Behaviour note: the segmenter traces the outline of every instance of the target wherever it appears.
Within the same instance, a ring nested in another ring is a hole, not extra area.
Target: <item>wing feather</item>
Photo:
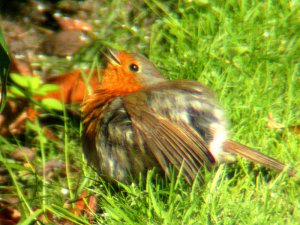
[[[145,98],[146,93],[140,92],[126,96],[123,99],[124,105],[131,118],[133,128],[137,136],[137,139],[141,140],[146,147],[156,159],[166,174],[169,174],[169,164],[172,164],[178,171],[182,166],[184,178],[190,183],[195,179],[200,168],[204,166],[210,168],[215,162],[213,157],[209,151],[206,143],[198,133],[191,127],[183,122],[182,124],[177,123],[159,113],[152,111],[147,105]]]

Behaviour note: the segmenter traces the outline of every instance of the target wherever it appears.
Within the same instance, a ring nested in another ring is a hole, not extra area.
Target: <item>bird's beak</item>
[[[116,65],[120,66],[121,64],[121,62],[118,56],[117,55],[117,51],[107,48],[106,52],[103,51],[102,53],[104,57],[105,57],[108,62],[109,63],[115,66],[118,66]]]

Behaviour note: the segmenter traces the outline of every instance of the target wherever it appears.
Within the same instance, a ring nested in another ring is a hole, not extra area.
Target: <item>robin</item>
[[[249,147],[227,139],[227,127],[225,115],[209,88],[199,82],[184,80],[169,81],[162,75],[152,62],[140,54],[118,51],[108,50],[108,53],[104,54],[107,59],[107,66],[102,72],[102,79],[100,84],[93,93],[83,103],[82,108],[84,129],[83,134],[83,151],[88,162],[94,166],[102,177],[126,183],[139,179],[140,174],[145,175],[149,169],[157,168],[169,176],[171,167],[182,171],[182,176],[188,183],[192,183],[196,178],[201,167],[212,168],[216,163],[233,162],[237,154],[251,161],[278,171],[284,170],[286,166],[282,163]],[[291,176],[295,174],[295,170],[287,169],[287,173]]]

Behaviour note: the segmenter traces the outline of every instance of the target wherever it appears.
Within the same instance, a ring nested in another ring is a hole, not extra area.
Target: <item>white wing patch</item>
[[[217,163],[227,162],[231,162],[235,161],[235,156],[231,154],[224,151],[223,149],[223,145],[224,143],[227,139],[227,129],[225,116],[223,111],[219,109],[215,109],[213,112],[214,116],[218,119],[218,122],[212,123],[211,123],[209,128],[212,132],[213,136],[213,138],[209,145],[209,148]]]

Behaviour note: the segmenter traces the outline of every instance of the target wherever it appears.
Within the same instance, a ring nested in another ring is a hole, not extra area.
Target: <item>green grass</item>
[[[154,1],[137,1],[135,5],[116,0],[99,10],[100,21],[98,37],[100,41],[86,50],[77,60],[90,59],[96,51],[96,46],[108,45],[117,48],[144,53],[171,79],[194,79],[204,83],[212,89],[227,113],[232,139],[255,148],[299,169],[299,156],[300,136],[287,130],[275,130],[267,127],[267,115],[271,112],[277,121],[287,126],[300,124],[300,3],[296,1],[232,1],[179,1],[178,3]],[[1,139],[3,149],[0,154],[0,160],[8,170],[11,178],[10,191],[2,197],[17,196],[22,200],[18,206],[22,213],[22,220],[29,224],[37,215],[30,216],[35,209],[36,214],[48,211],[79,224],[88,224],[88,217],[71,215],[64,207],[65,203],[76,199],[84,189],[98,197],[99,211],[94,215],[98,224],[300,224],[300,191],[299,178],[291,178],[283,174],[278,175],[242,160],[232,165],[223,165],[210,172],[206,172],[205,182],[201,185],[196,181],[192,187],[187,186],[181,179],[173,178],[170,183],[162,182],[152,183],[150,174],[145,185],[122,185],[121,191],[117,191],[107,183],[101,181],[85,163],[80,146],[80,128],[75,126],[65,117],[65,126],[57,128],[59,138],[58,143],[43,137],[38,122],[28,126],[25,144],[36,148],[37,156],[29,169],[7,157],[18,141]],[[45,162],[52,158],[66,162],[67,167],[55,172],[54,177],[48,178],[45,172],[37,173],[37,167],[45,168]],[[66,194],[61,193],[62,187],[70,191]],[[0,189],[8,188],[1,185]]]

